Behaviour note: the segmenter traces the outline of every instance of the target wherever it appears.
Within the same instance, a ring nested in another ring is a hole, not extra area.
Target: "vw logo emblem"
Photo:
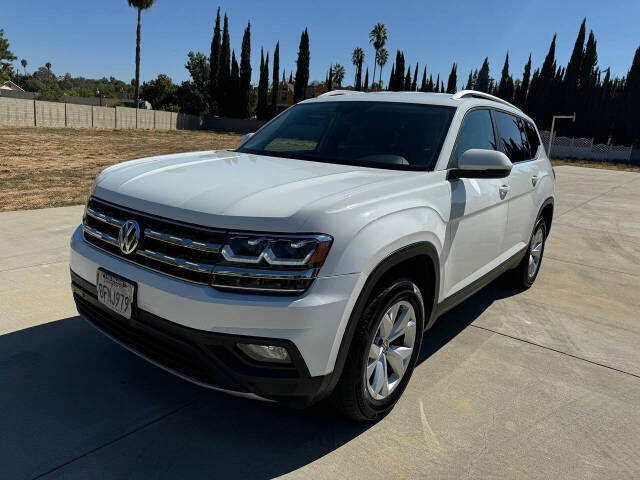
[[[134,252],[138,246],[140,239],[140,228],[138,223],[134,220],[127,220],[120,229],[118,238],[120,250],[125,254],[128,255]]]

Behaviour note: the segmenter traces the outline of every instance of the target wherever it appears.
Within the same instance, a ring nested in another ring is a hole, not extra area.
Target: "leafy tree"
[[[345,74],[345,69],[341,64],[335,63],[332,68],[333,72],[333,81],[338,89],[342,87],[342,81],[344,80]]]
[[[50,72],[51,72],[52,64],[49,62],[48,61],[45,65],[46,69]]]
[[[21,63],[22,66],[24,71],[24,75],[26,76],[26,70],[27,64],[28,64],[26,59],[21,59],[20,63]]]
[[[453,63],[451,71],[448,78],[447,88],[446,92],[451,94],[456,93],[457,89],[457,67],[456,63]]]
[[[272,89],[271,104],[272,108],[271,115],[275,116],[277,112],[278,96],[279,87],[278,89],[279,71],[279,40],[276,44],[273,59],[273,73],[272,80],[273,84]]]
[[[296,103],[305,99],[307,86],[309,79],[309,66],[310,60],[309,41],[308,31],[306,27],[301,36],[298,53],[296,74],[294,86],[294,102]]]
[[[220,67],[221,45],[220,7],[218,7],[211,46],[210,57],[209,59],[210,63],[209,94],[209,111],[212,115],[218,113],[218,103],[219,75]]]
[[[357,46],[352,53],[352,62],[356,69],[356,73],[355,77],[354,86],[355,90],[362,90],[362,68],[365,56],[363,49]]]
[[[169,76],[160,73],[156,79],[146,82],[141,85],[140,94],[141,98],[150,102],[153,108],[159,110],[164,110],[177,103],[176,95],[177,87]]]
[[[13,68],[11,62],[17,58],[9,49],[10,45],[8,41],[4,36],[4,30],[0,28],[0,81],[5,81],[11,78],[13,74]]]
[[[250,44],[250,21],[246,28],[243,36],[240,59],[239,86],[239,95],[237,99],[238,103],[238,115],[243,118],[247,118],[249,113],[249,97],[251,89],[251,76],[250,53],[251,49]]]
[[[388,34],[387,29],[385,25],[381,23],[377,23],[372,29],[369,34],[369,43],[373,45],[375,51],[374,64],[373,77],[372,77],[375,82],[376,66],[380,65],[379,56],[380,50],[384,48],[388,39]],[[383,64],[388,60],[388,53],[387,51]],[[379,86],[381,86],[381,78],[382,72],[380,72],[380,77]],[[382,64],[381,69],[382,71]]]
[[[230,115],[230,109],[234,97],[231,94],[232,85],[231,82],[231,58],[230,39],[227,14],[224,14],[223,30],[220,54],[218,77],[217,104],[220,115]]]
[[[140,52],[141,30],[141,12],[152,7],[156,0],[128,0],[128,4],[129,6],[137,9],[137,25],[136,36],[135,75],[135,88],[134,97],[135,95],[136,109],[138,104],[139,98],[140,74]],[[48,62],[47,67],[50,71],[50,65]]]

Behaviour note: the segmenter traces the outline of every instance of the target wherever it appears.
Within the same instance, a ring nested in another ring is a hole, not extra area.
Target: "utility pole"
[[[554,135],[555,121],[557,119],[571,119],[575,124],[575,119],[576,115],[574,111],[573,115],[554,115],[552,118],[552,122],[549,143],[549,147],[547,153],[549,160],[551,160],[551,152],[553,139]]]

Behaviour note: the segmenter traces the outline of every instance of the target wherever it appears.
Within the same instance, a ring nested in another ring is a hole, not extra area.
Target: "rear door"
[[[500,250],[503,244],[507,221],[508,209],[504,193],[505,179],[465,179],[449,179],[451,207],[442,257],[445,273],[444,277],[443,298],[448,297],[487,273],[499,264]],[[449,164],[449,168],[455,168],[459,159],[467,149],[498,149],[490,109],[476,109],[468,112],[461,126],[453,156]]]
[[[540,154],[540,143],[535,128],[526,120],[518,116],[500,111],[493,111],[498,134],[498,141],[500,149],[509,157],[513,164],[512,172],[507,179],[509,187],[507,195],[508,205],[508,218],[502,250],[506,256],[514,254],[528,244],[537,212],[537,207],[535,199],[535,189],[541,174],[542,160]]]

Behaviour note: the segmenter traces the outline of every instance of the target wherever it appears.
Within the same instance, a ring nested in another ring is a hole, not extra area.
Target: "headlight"
[[[212,284],[215,288],[288,294],[298,294],[303,292],[309,287],[326,258],[333,239],[326,235],[290,236],[251,235],[238,233],[229,235],[221,251],[221,262],[214,270]]]

